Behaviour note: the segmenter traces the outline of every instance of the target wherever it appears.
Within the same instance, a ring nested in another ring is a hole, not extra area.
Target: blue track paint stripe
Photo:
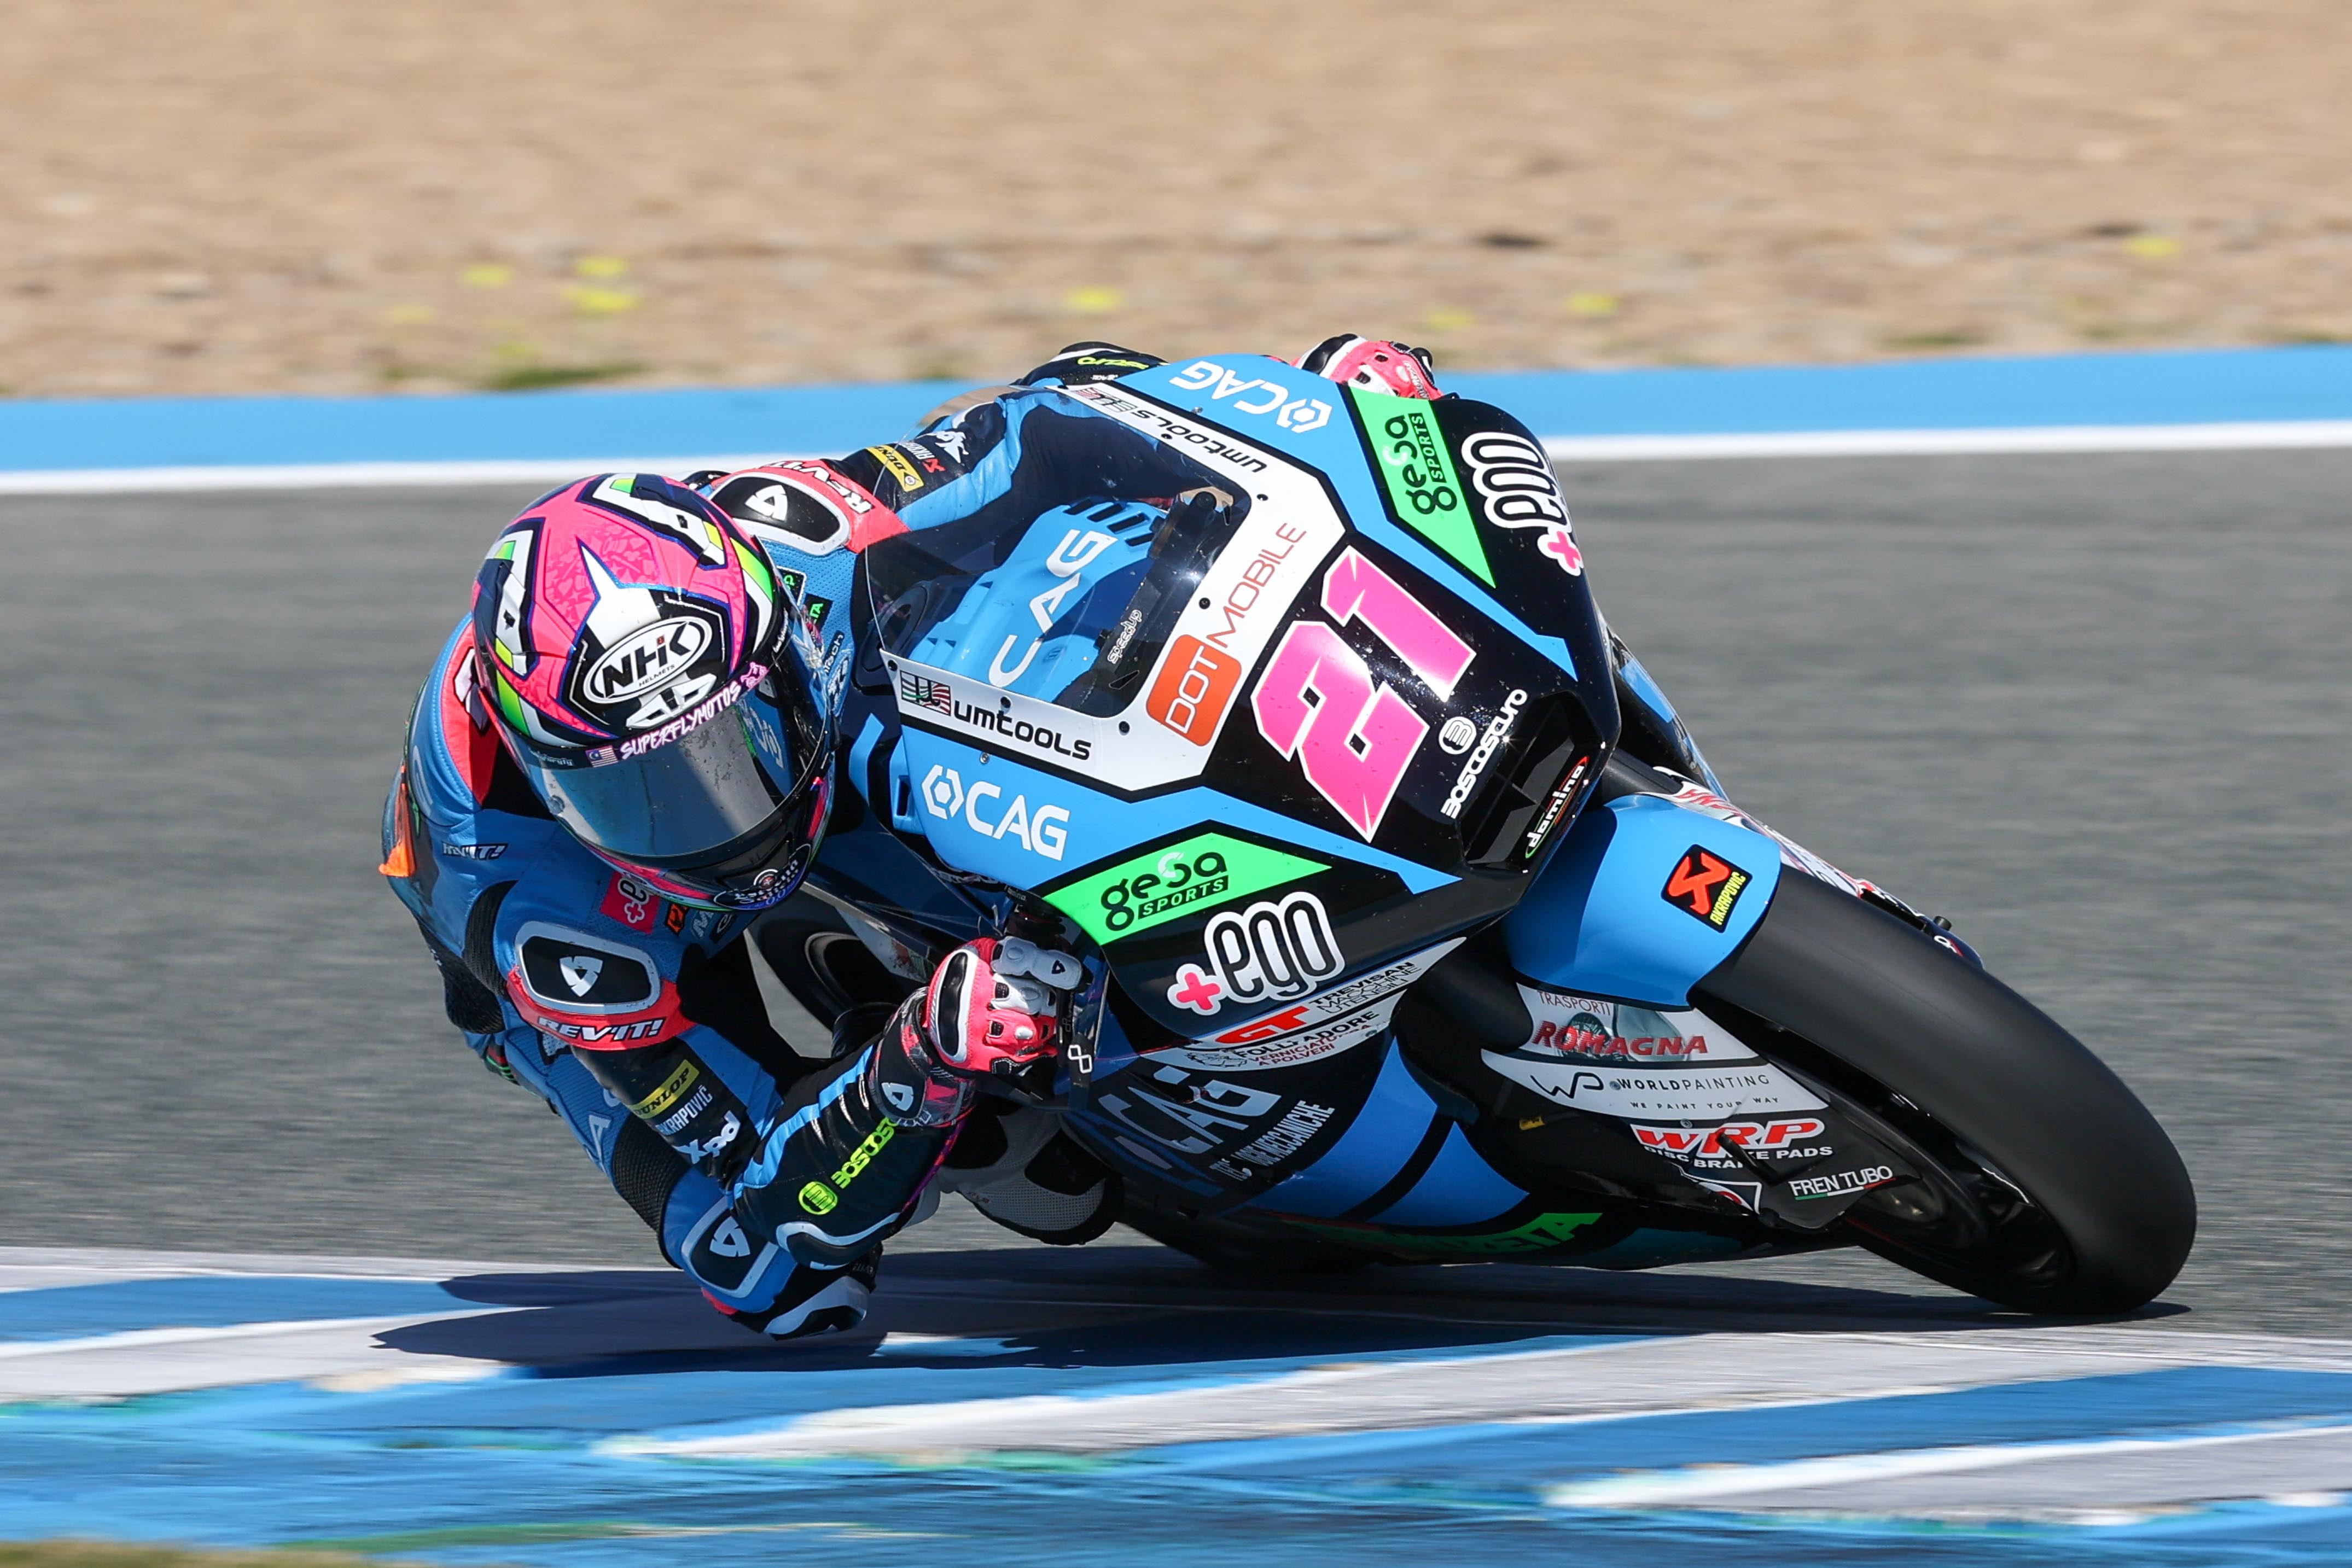
[[[470,1305],[435,1282],[331,1278],[249,1278],[209,1276],[131,1281],[0,1292],[0,1342],[54,1341],[164,1328],[208,1328],[247,1323],[379,1317],[461,1310]]]
[[[373,465],[503,465],[533,474],[596,465],[623,455],[838,453],[899,434],[961,383],[931,382],[806,387],[380,397],[246,397],[0,402],[0,475]],[[2269,425],[2352,421],[2352,347],[2312,347],[1922,361],[1852,366],[1461,373],[1446,378],[1452,389],[1508,407],[1546,438],[1720,436],[1835,432],[1961,432],[2076,427]]]
[[[897,434],[961,385],[945,382],[786,388],[386,397],[257,397],[31,401],[0,403],[0,470],[251,465],[558,460],[589,463],[618,454],[843,452]]]
[[[1508,407],[1540,435],[1675,434],[1827,431],[2008,429],[2050,426],[2147,425],[2352,419],[2352,347],[2317,346],[2262,350],[2169,351],[1903,361],[1853,366],[1639,370],[1565,374],[1475,374],[1446,376],[1448,389]]]

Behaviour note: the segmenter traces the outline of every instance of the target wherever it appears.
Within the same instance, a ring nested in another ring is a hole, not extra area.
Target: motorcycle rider
[[[1039,1115],[1018,1129],[980,1089],[1055,1052],[1064,999],[1082,977],[1076,959],[1022,939],[981,936],[950,952],[886,1019],[873,1008],[845,1011],[830,1041],[784,1040],[770,1024],[745,933],[754,916],[796,892],[836,818],[867,814],[837,721],[856,647],[845,602],[857,552],[896,534],[956,526],[962,540],[1018,532],[1044,510],[1096,497],[1215,507],[1213,476],[1173,451],[1053,391],[1159,365],[1153,356],[1085,341],[1012,383],[955,399],[908,438],[830,460],[786,460],[731,474],[596,476],[551,491],[503,529],[478,576],[472,612],[446,643],[419,697],[385,818],[383,873],[418,922],[443,981],[446,1011],[488,1068],[539,1092],[715,1307],[746,1327],[781,1339],[861,1321],[884,1240],[936,1202],[943,1173],[992,1217],[1044,1240],[1089,1240],[1116,1217],[1117,1178]],[[1398,395],[1439,396],[1425,352],[1342,334],[1301,355],[1298,367]]]

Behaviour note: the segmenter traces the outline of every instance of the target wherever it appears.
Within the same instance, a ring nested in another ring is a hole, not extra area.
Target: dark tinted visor
[[[520,761],[558,821],[583,841],[611,856],[652,868],[697,866],[737,858],[768,841],[803,829],[830,759],[825,733],[799,691],[777,701],[775,678],[791,685],[789,674],[754,670],[661,730],[587,754],[586,765],[522,750]]]

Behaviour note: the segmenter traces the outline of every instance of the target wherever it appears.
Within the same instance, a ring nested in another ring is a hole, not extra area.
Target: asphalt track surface
[[[2346,852],[2352,454],[2295,454],[1626,464],[1566,471],[1602,606],[1679,704],[1735,800],[1834,861],[1953,919],[1993,967],[2115,1064],[2174,1134],[2200,1187],[2201,1237],[2165,1326],[2342,1335],[2352,1248],[2343,1189],[2352,857]],[[9,1243],[653,1263],[649,1239],[535,1100],[485,1075],[439,1018],[436,985],[410,924],[373,875],[377,815],[415,682],[464,603],[478,552],[530,488],[0,500],[0,988]],[[1975,1316],[1981,1309],[1857,1253],[1643,1279],[1556,1273],[1571,1316],[1694,1328],[1766,1316],[1827,1326]],[[962,1212],[909,1233],[895,1250],[993,1246],[1014,1239]],[[1375,1274],[1346,1288],[1366,1301],[1392,1288]]]

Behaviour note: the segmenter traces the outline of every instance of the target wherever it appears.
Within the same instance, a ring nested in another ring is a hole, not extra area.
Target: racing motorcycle
[[[1087,972],[1050,1076],[1016,1087],[1109,1173],[1127,1224],[1215,1265],[1260,1270],[1491,1259],[1622,1270],[1857,1245],[1956,1289],[2039,1313],[2108,1313],[2139,1306],[2171,1282],[2194,1238],[2193,1187],[2165,1133],[2123,1082],[2064,1030],[1993,977],[1948,926],[1811,853],[1733,805],[1662,691],[1597,611],[1568,511],[1538,441],[1502,409],[1456,396],[1428,402],[1343,387],[1268,360],[1230,355],[1156,368],[1064,393],[1192,457],[1221,491],[1163,503],[1108,499],[1038,516],[1009,547],[1001,526],[910,532],[868,549],[857,568],[849,767],[856,792],[808,886],[759,932],[774,973],[817,1021],[904,991],[948,947],[982,931],[1023,930],[1080,954]]]

